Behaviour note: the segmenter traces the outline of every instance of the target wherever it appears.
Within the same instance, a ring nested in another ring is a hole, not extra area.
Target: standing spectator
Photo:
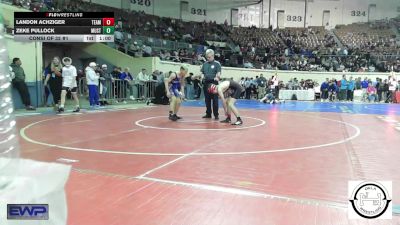
[[[99,96],[98,92],[99,76],[95,71],[96,69],[96,64],[95,62],[91,62],[88,67],[85,68],[87,83],[89,91],[89,98],[90,106],[92,109],[100,107],[99,106]]]
[[[385,103],[389,103],[389,98],[388,98],[390,94],[389,91],[389,84],[387,79],[385,79],[383,83],[383,94],[382,92],[385,102]]]
[[[157,70],[153,72],[155,73],[153,74],[155,74],[157,79],[155,80],[157,80],[157,84],[160,85],[164,85],[164,82],[165,76],[163,72]]]
[[[360,90],[361,88],[361,77],[358,77],[355,82],[355,88],[356,90]]]
[[[355,81],[354,81],[352,76],[350,76],[350,80],[347,83],[347,101],[353,101],[354,92],[355,86]]]
[[[50,72],[50,68],[48,67],[46,67],[43,72],[43,76],[42,80],[43,78],[44,94],[44,103],[45,107],[48,107],[48,103],[49,97],[51,93],[51,92],[47,84],[46,80],[47,74],[51,73]]]
[[[79,101],[77,94],[77,82],[76,80],[77,76],[77,72],[76,68],[72,65],[71,66],[72,60],[72,59],[68,57],[64,57],[62,61],[65,66],[62,69],[62,74],[63,80],[61,96],[61,103],[59,108],[58,111],[60,113],[64,112],[64,108],[65,100],[67,93],[67,91],[70,91],[74,99],[76,104],[75,108],[72,112],[80,112]]]
[[[238,67],[243,67],[244,62],[244,58],[242,53],[241,51],[237,57],[237,63]]]
[[[185,90],[184,88],[185,93],[185,97],[188,99],[193,99],[193,84],[192,79],[193,73],[189,73],[189,76],[185,78]]]
[[[201,93],[201,83],[200,78],[193,78],[196,76],[192,75],[191,76],[193,82],[194,94],[194,99],[200,99]]]
[[[377,96],[378,102],[382,101],[382,94],[384,86],[382,82],[382,79],[378,78],[377,77],[377,81],[375,86],[377,91]]]
[[[258,80],[258,86],[260,94],[260,96],[265,96],[266,90],[266,85],[267,81],[265,77],[264,78],[263,74],[260,74],[260,76]]]
[[[61,75],[62,66],[60,60],[58,56],[54,57],[50,65],[49,66],[49,74],[47,74],[45,82],[45,86],[48,82],[49,83],[51,92],[53,96],[53,100],[55,105],[53,109],[58,110],[59,104],[61,99],[62,79],[62,73]]]
[[[18,58],[14,58],[11,65],[10,66],[14,75],[14,79],[13,77],[12,82],[13,87],[17,89],[20,95],[22,102],[25,106],[26,110],[35,110],[35,109],[31,104],[30,96],[28,88],[25,82],[25,78],[26,78],[23,68],[21,67],[22,63],[20,59]]]
[[[251,82],[249,78],[247,76],[244,83],[245,93],[245,99],[250,99],[251,95]]]
[[[258,90],[258,85],[256,81],[256,79],[255,81],[252,77],[250,80],[251,84],[251,92],[256,99],[258,99],[258,91],[257,88]]]
[[[121,73],[119,78],[121,81],[122,82],[121,89],[123,89],[118,92],[121,94],[122,98],[125,98],[126,96],[126,92],[129,88],[130,95],[130,99],[132,100],[136,100],[135,99],[133,95],[133,85],[134,79],[130,72],[130,68],[127,67],[123,70],[125,71]]]
[[[326,78],[326,82],[325,80],[321,85],[320,89],[321,93],[321,102],[326,101],[328,98],[328,94],[329,80],[330,79]]]
[[[219,119],[218,106],[218,95],[216,94],[208,93],[207,88],[209,84],[213,84],[218,85],[219,79],[220,81],[221,71],[221,66],[219,62],[214,60],[214,52],[212,49],[208,49],[205,54],[207,59],[207,63],[206,61],[202,66],[201,71],[201,75],[203,79],[204,77],[204,84],[203,89],[205,97],[206,108],[206,115],[203,116],[203,118],[211,118],[211,114],[213,113],[216,121],[217,120]],[[213,106],[212,110],[211,108],[211,103]]]
[[[147,76],[147,70],[144,68],[143,67],[141,71],[138,75],[138,82],[140,82],[136,85],[138,85],[138,97],[140,98],[144,98],[146,96],[147,90],[147,88],[145,91],[145,84],[146,86],[148,82],[150,79],[148,74]]]
[[[119,95],[118,90],[120,89],[121,81],[119,79],[121,75],[121,67],[119,67],[115,66],[111,74],[114,81],[112,84],[113,87],[110,89],[113,90],[113,95],[112,95],[116,102],[117,104],[118,102],[118,97]]]
[[[100,74],[100,78],[99,76],[101,87],[102,85],[101,97],[102,95],[102,101],[99,102],[103,105],[107,105],[110,104],[106,101],[108,92],[111,88],[114,83],[114,80],[112,76],[108,71],[108,67],[105,63],[101,66],[101,70],[99,70]]]
[[[339,100],[341,101],[345,101],[347,99],[347,95],[348,83],[346,77],[346,75],[343,75],[341,80],[340,83]]]
[[[367,89],[369,85],[368,84],[368,79],[366,76],[362,82],[361,81],[361,85],[362,91],[363,101],[365,101],[367,96],[368,96],[367,93]]]
[[[388,82],[389,86],[388,97],[389,102],[391,102],[392,104],[394,97],[395,99],[395,93],[397,85],[397,81],[395,77],[395,76],[391,75],[393,76],[389,76]]]
[[[111,74],[114,79],[119,79],[121,71],[121,68],[116,66],[115,66]]]

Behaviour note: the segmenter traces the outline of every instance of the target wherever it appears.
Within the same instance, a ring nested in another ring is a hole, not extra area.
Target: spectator
[[[347,101],[353,101],[354,92],[355,86],[355,81],[354,81],[352,76],[350,76],[350,80],[347,83]]]
[[[247,61],[243,64],[244,68],[254,68],[253,64],[251,62]]]
[[[368,84],[367,92],[368,98],[369,103],[370,102],[374,102],[377,98],[376,93],[377,93],[376,89],[372,84],[370,81]]]
[[[120,92],[123,99],[126,95],[126,90],[129,89],[130,94],[130,98],[131,100],[135,100],[135,99],[133,95],[133,91],[134,79],[130,72],[130,68],[127,67],[123,70],[125,71],[121,73],[119,79],[121,80],[122,84],[121,88],[123,89],[119,91],[119,94]]]
[[[150,79],[148,73],[147,75],[147,70],[144,68],[143,67],[141,71],[138,75],[138,82],[137,86],[138,90],[138,97],[140,98],[144,98],[146,93],[144,88],[147,83]]]
[[[369,85],[368,83],[368,79],[366,76],[362,82],[361,81],[361,85],[362,91],[363,101],[365,101],[367,96],[367,89]]]
[[[143,57],[148,57],[152,56],[152,50],[150,46],[143,45],[142,49],[143,51]]]
[[[334,80],[330,80],[328,89],[329,99],[331,101],[335,101],[337,92],[337,86],[335,81]]]
[[[321,93],[321,102],[323,102],[327,100],[328,100],[328,96],[329,92],[328,90],[329,86],[329,80],[330,79],[326,78],[326,82],[325,80],[321,85],[320,89]]]
[[[383,93],[382,93],[385,98],[385,103],[389,103],[390,102],[390,98],[388,97],[390,97],[389,88],[389,84],[387,79],[385,79],[383,83]]]
[[[245,99],[250,99],[251,97],[251,81],[247,76],[244,82],[245,94],[245,96],[246,94]]]
[[[185,79],[185,90],[184,88],[185,93],[185,97],[188,99],[193,99],[193,83],[192,81],[193,73],[189,73],[189,77],[188,75]]]
[[[390,75],[392,76],[389,76],[388,82],[389,86],[388,96],[387,96],[390,103],[392,103],[394,98],[395,98],[395,93],[397,86],[397,81],[394,75]]]
[[[50,88],[49,89],[47,82],[49,81],[46,81],[47,74],[51,73],[50,72],[50,68],[48,67],[46,67],[43,72],[43,77],[42,77],[44,89],[44,103],[45,107],[46,107],[50,106],[48,105],[49,99],[51,93]],[[11,70],[13,69],[10,66]]]
[[[19,7],[23,7],[23,5],[21,1],[22,0],[13,0],[12,5],[18,6]]]
[[[108,92],[114,83],[114,79],[110,73],[108,73],[108,67],[105,63],[101,66],[101,70],[99,70],[100,75],[99,80],[100,78],[100,85],[102,86],[101,91],[102,101],[100,101],[100,104],[103,105],[108,105],[109,103],[105,100],[109,97],[107,96]]]
[[[14,75],[14,77],[12,80],[12,84],[14,88],[16,88],[20,95],[22,102],[25,106],[26,110],[35,110],[35,109],[31,104],[30,96],[28,88],[25,82],[25,80],[26,76],[22,67],[21,68],[22,63],[20,59],[18,58],[14,58],[11,65],[10,66]]]
[[[49,84],[50,86],[50,90],[52,94],[54,103],[54,110],[57,111],[58,109],[61,98],[62,82],[62,73],[61,75],[62,66],[60,60],[58,56],[54,57],[47,70],[45,70],[50,72],[46,75],[45,85]]]
[[[119,79],[121,72],[121,68],[119,67],[114,67],[113,72],[111,74],[114,80],[115,79]]]
[[[195,78],[195,77],[192,72],[191,75],[191,77],[193,81],[194,95],[194,99],[200,99],[201,93],[201,87],[202,89],[200,78]]]
[[[153,72],[153,80],[155,75],[156,76],[157,84],[160,85],[164,85],[164,81],[165,77],[163,72],[157,70]]]
[[[99,80],[99,76],[95,71],[97,66],[95,62],[91,62],[88,67],[86,67],[85,71],[86,75],[87,83],[89,91],[89,100],[91,109],[94,109],[99,108],[99,97],[98,90]]]
[[[377,99],[378,102],[382,101],[382,96],[384,85],[382,82],[383,81],[379,78],[377,78],[377,81],[375,85],[377,92],[377,97],[378,101]]]
[[[266,92],[266,85],[267,81],[265,77],[262,75],[264,74],[260,74],[260,76],[257,81],[258,85],[259,93],[260,91],[260,96],[264,96]]]
[[[347,78],[346,80],[346,75],[343,75],[341,81],[340,80],[340,85],[339,100],[341,101],[345,101],[347,99],[348,83]]]
[[[356,90],[360,90],[361,88],[361,77],[358,77],[355,83],[355,88]]]
[[[115,41],[118,43],[122,43],[123,41],[123,33],[118,29],[117,28],[114,32]]]

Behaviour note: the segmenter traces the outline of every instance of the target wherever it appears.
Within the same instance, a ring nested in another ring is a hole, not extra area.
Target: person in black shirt
[[[214,60],[214,51],[211,49],[207,49],[206,54],[207,62],[202,65],[201,71],[201,75],[200,75],[203,80],[204,84],[204,91],[206,108],[206,115],[202,117],[205,118],[211,118],[211,114],[213,113],[216,121],[219,119],[218,108],[218,95],[214,94],[211,94],[207,92],[207,86],[210,84],[215,84],[217,85],[220,79],[221,73],[221,66],[219,62]],[[193,76],[192,80],[198,78],[198,76]],[[211,102],[213,106],[212,110],[211,108]]]

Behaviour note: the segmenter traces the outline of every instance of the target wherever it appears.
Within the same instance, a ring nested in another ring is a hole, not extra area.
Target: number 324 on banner
[[[103,26],[114,26],[114,18],[103,18]]]

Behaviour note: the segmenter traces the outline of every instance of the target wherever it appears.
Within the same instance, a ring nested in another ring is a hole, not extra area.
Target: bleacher
[[[332,33],[328,31],[323,27],[293,28],[278,29],[276,30],[252,27],[235,27],[217,24],[213,22],[195,22],[149,15],[143,12],[129,11],[78,0],[72,0],[68,3],[50,10],[59,11],[113,11],[117,22],[116,29],[116,41],[115,48],[133,56],[158,56],[162,50],[174,57],[165,57],[176,62],[178,56],[194,59],[198,58],[194,53],[198,45],[208,46],[207,41],[225,42],[230,46],[237,45],[235,49],[215,47],[217,53],[221,54],[221,58],[230,59],[229,66],[235,66],[236,59],[240,57],[238,51],[242,52],[244,60],[254,64],[259,69],[262,65],[261,61],[265,53],[269,53],[267,61],[280,64],[286,60],[295,65],[301,55],[314,60],[318,55],[332,55],[338,57],[357,54],[364,59],[374,55],[379,59],[387,55],[400,55],[400,49],[396,41],[396,36],[387,21],[378,21],[374,23],[362,23],[337,26]],[[336,61],[351,65],[356,63],[351,58]],[[392,24],[399,30],[400,18],[390,20]],[[137,53],[150,46],[153,51],[149,54]],[[333,34],[337,36],[341,43],[336,43]],[[393,62],[385,59],[388,64]],[[224,54],[231,51],[235,53]],[[43,10],[36,7],[35,10]],[[339,48],[340,44],[344,46]],[[179,52],[188,52],[186,54]],[[45,7],[42,3],[41,7]]]
[[[291,43],[295,45],[300,46],[303,48],[312,49],[316,48],[323,49],[323,48],[335,46],[335,42],[333,36],[323,27],[309,27],[307,28],[287,28],[279,31],[281,35],[281,38],[287,42],[290,40]]]
[[[396,43],[396,35],[390,28],[387,23],[381,22],[377,22],[375,23],[358,23],[354,24],[337,26],[334,31],[337,36],[342,43],[350,48],[354,48],[361,49],[361,52],[365,53],[367,52],[384,53],[388,54],[392,53],[398,55],[399,47]]]

